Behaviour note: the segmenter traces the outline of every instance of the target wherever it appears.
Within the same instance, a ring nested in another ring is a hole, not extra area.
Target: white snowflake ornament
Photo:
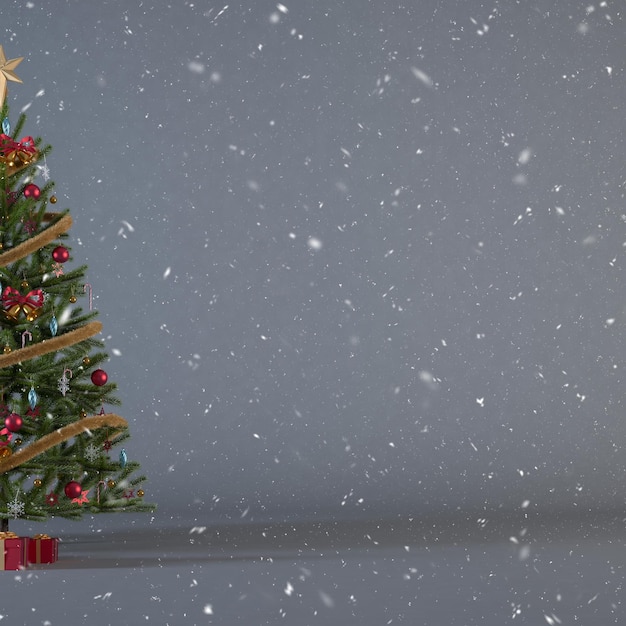
[[[15,498],[7,504],[7,510],[8,514],[12,516],[16,519],[20,516],[24,514],[25,510],[25,503],[18,500],[19,493],[19,489],[17,494],[16,492]]]
[[[97,447],[90,443],[85,449],[84,455],[87,460],[92,463],[96,461],[100,455],[100,451]]]
[[[48,181],[50,178],[50,171],[48,166],[44,154],[44,165],[39,165],[37,166],[39,170],[43,177],[44,181]]]

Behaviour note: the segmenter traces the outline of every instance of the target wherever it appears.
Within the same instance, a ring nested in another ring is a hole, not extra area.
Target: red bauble
[[[12,432],[17,432],[22,428],[23,422],[22,417],[16,413],[12,413],[6,417],[5,422],[4,422],[7,429]]]
[[[91,379],[93,384],[97,386],[101,386],[105,385],[108,379],[108,375],[105,371],[101,369],[96,369],[91,375]]]
[[[28,198],[32,198],[37,199],[39,198],[41,193],[40,189],[37,185],[30,183],[25,186],[23,191],[23,195]]]
[[[70,253],[64,246],[59,246],[54,249],[52,253],[52,257],[56,263],[65,263],[69,259]]]
[[[65,486],[64,490],[65,494],[68,498],[72,499],[80,497],[82,492],[82,488],[81,484],[75,481],[69,481]]]

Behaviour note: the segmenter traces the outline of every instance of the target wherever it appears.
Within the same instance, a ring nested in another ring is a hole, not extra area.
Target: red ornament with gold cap
[[[69,258],[70,254],[68,250],[63,246],[57,246],[52,253],[52,257],[55,262],[60,263],[65,263]]]
[[[93,384],[97,386],[101,386],[105,385],[108,379],[108,375],[105,371],[101,369],[96,369],[91,375],[91,380]]]
[[[4,422],[5,426],[9,431],[13,432],[17,432],[22,428],[23,424],[23,419],[18,413],[12,413],[6,417]]]
[[[80,496],[82,491],[82,485],[76,481],[70,481],[65,485],[64,492],[67,497],[71,499],[76,498]]]

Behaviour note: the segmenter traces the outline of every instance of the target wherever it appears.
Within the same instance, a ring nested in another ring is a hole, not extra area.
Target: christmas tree
[[[14,71],[22,58],[7,60],[0,45],[0,94],[2,129],[0,143],[0,409],[0,530],[8,531],[8,518],[42,520],[55,516],[78,519],[85,513],[146,511],[155,508],[143,501],[145,477],[137,475],[139,464],[129,459],[122,444],[129,436],[127,421],[104,407],[119,405],[115,389],[103,367],[108,358],[101,341],[96,338],[102,327],[93,308],[92,287],[85,280],[86,266],[72,267],[71,249],[66,242],[72,221],[68,210],[53,211],[57,202],[46,161],[51,148],[32,136],[21,136],[27,119],[22,113],[12,129],[6,100],[7,80],[21,82]]]

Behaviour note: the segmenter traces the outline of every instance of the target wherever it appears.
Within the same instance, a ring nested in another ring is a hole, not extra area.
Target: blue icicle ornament
[[[34,410],[37,404],[38,398],[38,396],[34,388],[34,387],[31,386],[31,388],[28,394],[28,398],[31,409]]]
[[[51,320],[49,326],[50,331],[53,337],[57,335],[58,329],[58,323],[56,317],[53,315]]]

